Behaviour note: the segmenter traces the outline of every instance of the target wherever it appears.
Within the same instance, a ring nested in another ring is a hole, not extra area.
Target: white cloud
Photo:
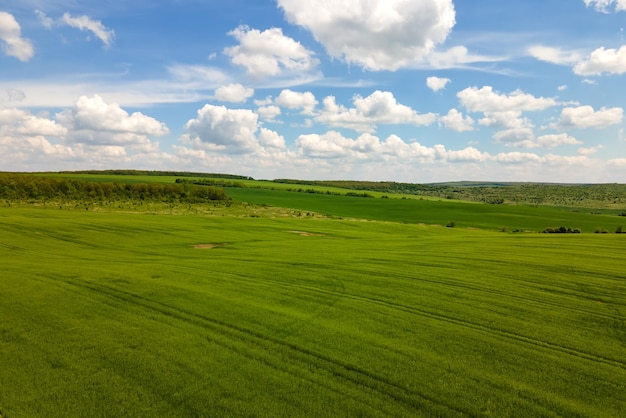
[[[485,112],[483,117],[478,121],[479,125],[484,126],[502,128],[511,129],[532,128],[534,127],[530,120],[521,116],[523,112],[519,111],[511,110],[510,111],[494,112]]]
[[[557,90],[560,91],[565,91],[569,88],[568,87],[567,85],[562,85],[558,86]]]
[[[179,87],[190,89],[196,89],[200,90],[223,85],[228,84],[231,79],[230,76],[218,68],[196,65],[175,64],[167,67],[167,70],[171,76],[175,79]]]
[[[203,151],[222,152],[226,154],[239,154],[264,155],[269,152],[275,156],[275,150],[285,149],[285,139],[276,132],[265,128],[261,128],[258,119],[258,114],[246,109],[230,109],[223,106],[206,105],[197,111],[197,117],[188,121],[185,127],[185,133],[180,139],[183,144],[189,145],[197,151]],[[262,160],[257,163],[263,164]]]
[[[622,11],[626,11],[626,0],[583,0],[587,7],[593,5],[597,11],[605,13],[609,13],[610,7],[614,6],[616,12]]]
[[[540,111],[557,105],[557,103],[553,98],[536,97],[520,90],[516,90],[508,94],[502,94],[495,92],[491,86],[485,86],[481,88],[471,87],[460,91],[457,95],[462,105],[470,112],[493,112],[522,111]]]
[[[269,106],[262,106],[257,109],[257,112],[261,118],[267,122],[275,123],[277,122],[276,118],[282,114],[280,107],[271,105]]]
[[[594,147],[582,147],[578,149],[578,154],[587,156],[595,154],[600,150],[604,148],[602,144]]]
[[[445,50],[434,50],[426,57],[422,63],[417,63],[411,67],[420,68],[432,68],[437,69],[460,68],[466,67],[470,64],[480,62],[484,63],[489,62],[496,62],[506,60],[506,57],[475,55],[477,54],[471,54],[465,46],[456,46]]]
[[[531,128],[523,127],[518,128],[513,128],[500,131],[495,133],[493,137],[497,143],[503,143],[508,146],[512,146],[522,148],[533,148],[534,133]]]
[[[284,149],[286,146],[285,142],[284,137],[280,135],[276,132],[265,128],[261,128],[258,139],[260,144],[264,147],[269,148]]]
[[[153,150],[157,149],[157,144],[151,142],[149,136],[164,136],[170,132],[166,125],[150,117],[138,112],[130,115],[117,104],[107,104],[102,97],[96,95],[92,97],[81,96],[73,107],[56,114],[56,120],[68,129],[67,139],[71,143],[101,146],[112,146],[129,147],[140,150]]]
[[[544,162],[544,159],[536,154],[532,153],[512,152],[507,153],[503,153],[497,154],[494,158],[495,161],[502,163],[511,164],[534,163],[538,164]]]
[[[72,109],[57,114],[57,119],[63,122],[64,126],[70,126],[74,129],[85,130],[94,130],[110,132],[130,132],[142,135],[150,135],[161,136],[170,132],[164,124],[139,112],[136,112],[130,115],[117,104],[107,104],[101,96],[97,95],[92,97],[84,96],[80,97]]]
[[[562,110],[560,118],[558,122],[554,127],[561,128],[602,128],[621,123],[623,119],[623,109],[618,107],[610,108],[602,108],[596,111],[590,106],[581,106],[577,107],[567,107]]]
[[[487,153],[481,152],[477,149],[473,147],[468,147],[462,150],[454,150],[446,152],[446,157],[448,161],[453,162],[481,162],[489,160],[492,157]]]
[[[557,134],[551,134],[540,136],[536,138],[532,129],[523,127],[521,128],[507,129],[494,134],[494,138],[497,143],[503,143],[507,146],[511,147],[528,149],[541,148],[551,149],[563,145],[575,145],[583,143],[575,138],[565,133]]]
[[[262,32],[245,26],[241,26],[228,33],[240,42],[239,46],[224,48],[224,53],[230,57],[233,64],[244,67],[249,75],[256,77],[278,76],[287,73],[296,73],[309,72],[317,67],[320,62],[314,56],[313,52],[306,49],[298,42],[289,37],[285,36],[280,28],[269,29]]]
[[[541,136],[536,139],[536,143],[538,147],[547,148],[552,148],[563,145],[573,145],[582,144],[582,142],[571,136],[565,133],[559,134],[553,134],[545,135]]]
[[[302,155],[311,158],[336,158],[348,156],[351,150],[355,146],[355,141],[344,137],[339,133],[335,131],[330,131],[322,135],[315,134],[301,135],[296,139],[296,145]]]
[[[54,121],[47,118],[35,116],[26,110],[11,108],[0,108],[0,135],[5,136],[17,136],[24,137],[49,136],[62,137],[67,134],[67,129]]]
[[[248,98],[252,97],[254,94],[254,89],[247,88],[240,84],[231,84],[222,86],[215,90],[215,98],[218,100],[223,102],[240,103],[246,102]]]
[[[314,134],[302,135],[295,141],[298,149],[298,155],[307,158],[331,160],[340,159],[349,164],[361,162],[374,163],[378,160],[393,164],[410,164],[416,161],[423,163],[448,162],[476,162],[485,161],[490,158],[489,153],[483,153],[472,147],[459,150],[447,150],[444,146],[439,144],[431,147],[424,146],[417,142],[406,142],[396,135],[391,135],[383,140],[366,132],[355,139],[347,138],[335,131],[330,131],[323,134]]]
[[[432,91],[437,92],[440,90],[445,89],[446,86],[451,80],[447,78],[442,78],[434,76],[432,76],[427,78],[426,83],[427,85]]]
[[[43,12],[39,10],[35,10],[35,14],[37,15],[38,19],[42,25],[43,26],[47,29],[51,29],[54,24],[54,20],[50,18]]]
[[[551,47],[540,45],[529,47],[528,53],[533,57],[539,60],[559,65],[567,65],[574,64],[580,61],[583,57],[582,53],[578,51],[565,51],[558,48]]]
[[[361,66],[370,70],[395,70],[408,66],[417,61],[422,61],[439,44],[444,42],[455,24],[455,12],[452,0],[393,1],[385,0],[355,0],[315,2],[300,0],[278,0],[278,4],[284,11],[288,20],[293,23],[307,28],[326,49],[330,55]]]
[[[93,20],[87,16],[72,17],[69,13],[65,13],[59,21],[71,27],[84,31],[88,31],[90,32],[103,42],[106,47],[110,47],[114,39],[115,35],[114,31],[105,27],[100,21]]]
[[[472,131],[474,130],[474,121],[471,117],[467,116],[464,117],[462,113],[455,109],[451,109],[447,115],[440,117],[439,122],[444,126],[449,129],[459,132]]]
[[[14,57],[23,62],[27,61],[34,56],[34,48],[31,41],[21,36],[21,27],[14,17],[14,16],[6,12],[0,11],[0,46],[2,50],[6,55]]]
[[[618,49],[607,49],[603,47],[594,50],[588,58],[580,62],[574,66],[574,72],[578,75],[588,76],[593,75],[600,75],[604,73],[613,74],[622,74],[626,73],[626,46],[623,46]]]
[[[316,121],[332,127],[342,127],[352,129],[361,132],[373,132],[378,124],[409,124],[417,126],[427,126],[435,122],[437,117],[434,113],[420,114],[409,107],[398,103],[391,92],[376,91],[366,98],[356,95],[353,100],[354,108],[348,109],[342,106],[337,105],[333,96],[329,96],[324,99],[324,109],[315,117]]]
[[[302,114],[309,115],[313,115],[315,107],[318,103],[318,102],[312,92],[296,92],[288,89],[284,89],[275,100],[274,103],[282,107],[290,109],[302,109]]]
[[[224,150],[228,152],[237,153],[249,152],[255,149],[257,145],[257,139],[255,134],[258,129],[258,114],[246,109],[229,109],[223,106],[215,106],[207,104],[197,112],[197,118],[188,121],[185,127],[185,135],[182,142],[193,144],[197,146],[215,150]]]

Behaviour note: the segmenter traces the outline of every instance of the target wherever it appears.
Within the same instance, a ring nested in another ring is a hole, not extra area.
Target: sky
[[[480,0],[464,1],[442,0],[130,0],[0,0],[0,171],[50,171],[96,169],[170,170],[236,174],[262,179],[341,179],[421,183],[453,181],[520,181],[572,183],[626,183],[626,137],[624,115],[626,103],[626,0]]]

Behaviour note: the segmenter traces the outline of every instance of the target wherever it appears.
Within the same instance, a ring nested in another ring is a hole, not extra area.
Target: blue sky
[[[473,180],[567,182],[626,182],[626,136],[623,109],[626,104],[626,0],[551,0],[512,2],[489,0],[345,0],[340,2],[300,0],[173,0],[120,2],[111,0],[4,0],[0,5],[0,172],[124,168],[232,173],[264,178],[396,180],[410,182]]]

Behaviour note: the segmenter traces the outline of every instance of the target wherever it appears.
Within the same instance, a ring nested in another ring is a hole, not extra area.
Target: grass
[[[458,228],[439,228],[416,223],[442,223],[434,218],[451,206],[408,206],[408,201],[278,193],[271,203],[266,195],[248,192],[247,200],[273,204],[290,197],[291,207],[349,217],[384,218],[374,222],[287,216],[259,217],[230,216],[225,212],[210,215],[119,213],[22,207],[0,208],[0,415],[10,418],[21,416],[330,416],[626,416],[626,280],[622,262],[626,244],[622,236],[586,234],[568,236],[502,233],[458,227],[487,215],[450,211],[439,216],[447,222],[454,212]],[[544,227],[555,218],[528,217]],[[482,223],[487,230],[502,222],[490,219]],[[361,202],[375,205],[368,210]]]
[[[281,190],[242,188],[227,188],[227,194],[237,200],[255,204],[291,208],[303,211],[314,211],[331,216],[397,222],[445,225],[452,221],[459,227],[466,227],[496,230],[505,228],[509,231],[541,231],[547,227],[556,227],[563,226],[582,229],[583,232],[593,233],[598,227],[613,232],[621,225],[626,225],[626,219],[622,217],[576,212],[552,207],[520,205],[491,205],[445,200],[397,199],[399,198],[379,199],[289,192]]]

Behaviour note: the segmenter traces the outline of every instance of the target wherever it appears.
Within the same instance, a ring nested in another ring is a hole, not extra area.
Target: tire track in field
[[[381,306],[450,323],[523,343],[530,345],[563,353],[583,359],[606,364],[626,370],[626,362],[577,349],[569,347],[504,330],[472,322],[447,315],[393,302],[380,298],[375,298],[344,293],[337,294],[332,290],[269,279],[265,278],[265,283],[251,277],[247,278],[242,275],[223,271],[219,274],[235,277],[236,280],[249,283],[255,286],[261,286],[269,288],[278,285],[286,289],[295,288],[314,293],[324,294],[334,297],[344,298],[362,302],[371,303]],[[588,314],[592,313],[582,310],[569,309],[575,312]],[[616,320],[613,316],[597,314],[604,318]],[[183,267],[192,270],[199,270],[192,267]],[[364,274],[372,274],[370,271]],[[558,308],[564,308],[558,304]],[[532,299],[528,300],[537,301]]]
[[[435,280],[422,277],[417,278],[409,275],[401,276],[394,274],[394,277],[399,277],[430,283],[437,285],[445,284],[446,286],[475,291],[482,293],[505,297],[522,301],[528,303],[550,307],[590,316],[593,316],[611,321],[616,319],[614,316],[599,312],[565,306],[561,304],[533,298],[520,295],[515,293],[498,290],[484,286],[479,286],[443,279]],[[390,277],[390,274],[361,271],[364,274],[371,276],[379,276],[385,278]],[[513,277],[508,277],[507,280],[515,281],[524,285],[530,283],[537,284]],[[554,293],[554,290],[536,287],[535,289]],[[568,296],[575,297],[575,294],[563,292]]]
[[[548,349],[587,360],[606,364],[626,370],[626,363],[615,359],[546,341],[504,330],[479,324],[447,315],[389,301],[384,299],[341,293],[339,297],[362,302],[374,304],[388,308],[449,323],[516,341],[544,349]],[[262,286],[271,288],[277,284],[284,288],[295,288],[308,291],[309,292],[326,294],[330,296],[336,296],[336,293],[332,290],[278,281],[269,280],[265,283],[242,277],[244,276],[231,274],[229,275],[236,276],[237,280],[250,283],[256,286]],[[221,274],[229,274],[226,271]]]
[[[411,391],[389,379],[355,365],[344,362],[286,341],[280,340],[253,330],[195,313],[132,293],[106,286],[96,286],[79,279],[68,279],[65,283],[97,294],[101,296],[166,316],[214,332],[235,343],[241,341],[248,346],[255,346],[268,353],[268,357],[274,351],[283,351],[293,363],[303,365],[299,369],[306,370],[312,367],[323,370],[328,374],[348,382],[356,388],[365,389],[385,398],[390,398],[412,410],[445,411],[445,416],[472,416],[471,412],[444,403],[427,395]],[[238,348],[233,344],[226,343],[225,347],[256,361],[260,361],[269,367],[293,374],[272,360],[262,361],[255,356]],[[359,397],[358,402],[367,403]],[[294,375],[300,379],[304,376]],[[216,341],[210,338],[211,343]],[[320,384],[308,378],[315,383]]]

